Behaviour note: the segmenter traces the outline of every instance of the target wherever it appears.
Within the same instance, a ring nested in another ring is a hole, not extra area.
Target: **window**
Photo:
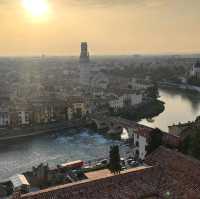
[[[25,121],[28,122],[29,120],[29,114],[27,112],[25,115]]]

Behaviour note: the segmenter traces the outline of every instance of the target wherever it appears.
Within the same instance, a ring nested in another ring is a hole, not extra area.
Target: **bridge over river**
[[[128,120],[120,117],[116,117],[97,115],[93,115],[92,117],[91,115],[90,122],[95,124],[98,130],[108,129],[107,130],[108,134],[117,134],[122,133],[122,129],[126,129],[127,132],[129,137],[132,137],[134,133],[149,131],[152,131],[153,129],[149,127],[145,126],[134,121]]]

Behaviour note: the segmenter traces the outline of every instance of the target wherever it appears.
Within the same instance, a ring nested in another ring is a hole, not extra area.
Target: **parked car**
[[[124,165],[123,167],[121,167],[122,172],[123,171],[127,169]]]
[[[106,159],[105,159],[101,161],[102,166],[103,165],[107,165],[108,164],[108,160]]]
[[[120,158],[120,162],[122,166],[125,166],[125,159],[124,158]]]
[[[139,165],[139,163],[135,161],[133,161],[130,163],[130,167],[131,166],[135,167]]]
[[[97,167],[102,166],[102,163],[100,162],[96,164]]]
[[[127,161],[128,164],[131,164],[132,160],[133,161],[135,160],[132,158],[128,158]]]

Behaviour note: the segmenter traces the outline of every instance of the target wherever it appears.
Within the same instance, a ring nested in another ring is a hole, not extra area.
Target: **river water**
[[[68,130],[61,132],[55,132],[50,135],[45,135],[28,138],[19,139],[14,141],[10,141],[5,143],[0,143],[0,182],[8,178],[14,174],[24,172],[28,170],[31,170],[32,166],[36,166],[42,162],[44,163],[48,163],[52,166],[69,161],[81,159],[82,160],[91,160],[102,157],[108,156],[110,145],[116,144],[121,145],[120,150],[123,156],[129,151],[128,147],[122,145],[123,141],[112,140],[104,137],[96,132],[92,132],[87,130]],[[169,125],[180,121],[183,122],[194,120],[200,113],[200,99],[195,95],[189,95],[183,92],[175,91],[167,89],[160,89],[159,91],[161,100],[165,102],[165,111],[155,118],[153,124],[142,119],[141,123],[147,125],[154,127],[158,127],[163,130],[167,131]]]
[[[159,93],[160,99],[161,101],[165,102],[165,108],[164,112],[157,116],[153,118],[152,117],[153,121],[150,122],[145,119],[140,122],[142,124],[152,127],[157,127],[164,131],[168,132],[168,126],[182,122],[193,121],[197,118],[196,117],[200,115],[200,94],[189,93],[181,90],[167,89],[159,89]]]
[[[8,178],[17,173],[21,173],[26,171],[31,170],[32,166],[36,166],[43,162],[44,163],[49,163],[52,167],[58,164],[81,159],[82,160],[93,160],[99,158],[105,158],[109,153],[109,149],[111,145],[115,144],[119,145],[122,156],[126,155],[129,150],[128,146],[125,146],[123,142],[118,140],[112,140],[101,135],[99,133],[87,130],[77,130],[74,129],[61,132],[55,132],[49,135],[42,135],[34,137],[28,138],[19,139],[14,141],[10,141],[5,143],[0,143],[0,182]]]

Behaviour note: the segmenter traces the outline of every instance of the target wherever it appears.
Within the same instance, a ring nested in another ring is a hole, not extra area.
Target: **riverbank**
[[[98,132],[95,132],[88,129],[68,129],[66,130],[58,131],[45,134],[37,136],[29,137],[0,142],[0,181],[5,181],[17,173],[23,173],[31,170],[33,166],[38,166],[41,162],[45,164],[48,163],[51,168],[56,168],[57,165],[67,162],[77,160],[84,160],[82,161],[94,160],[98,157],[105,157],[105,154],[108,154],[110,146],[115,145],[120,145],[121,156],[126,156],[129,147],[125,145],[124,141],[121,140],[109,139]]]
[[[197,94],[197,92],[200,96],[200,87],[187,84],[181,84],[166,82],[160,82],[158,83],[159,87],[164,88],[171,88],[178,89],[190,92],[193,94]]]
[[[119,116],[126,119],[137,121],[139,121],[146,118],[151,118],[157,116],[162,113],[165,109],[164,102],[157,99],[156,99],[143,103],[140,105],[136,107],[133,107],[128,109],[124,109],[116,113],[114,112],[111,113],[113,117],[114,116]]]
[[[76,121],[70,122],[65,121],[63,122],[59,122],[47,124],[37,125],[29,127],[18,128],[14,129],[0,129],[0,141],[4,141],[9,140],[22,138],[27,137],[36,136],[38,135],[50,133],[56,131],[61,131],[67,129],[75,128],[79,128],[83,125],[81,121],[77,120]]]
[[[164,102],[165,102],[165,111],[158,116],[152,118],[153,120],[152,121],[144,119],[139,122],[141,124],[154,128],[159,128],[164,131],[168,133],[168,126],[170,126],[174,124],[178,124],[179,122],[184,123],[188,122],[189,121],[194,121],[200,114],[200,95],[196,92],[191,92],[187,90],[177,89],[174,87],[160,87],[159,85],[159,94],[160,98],[159,99]]]

